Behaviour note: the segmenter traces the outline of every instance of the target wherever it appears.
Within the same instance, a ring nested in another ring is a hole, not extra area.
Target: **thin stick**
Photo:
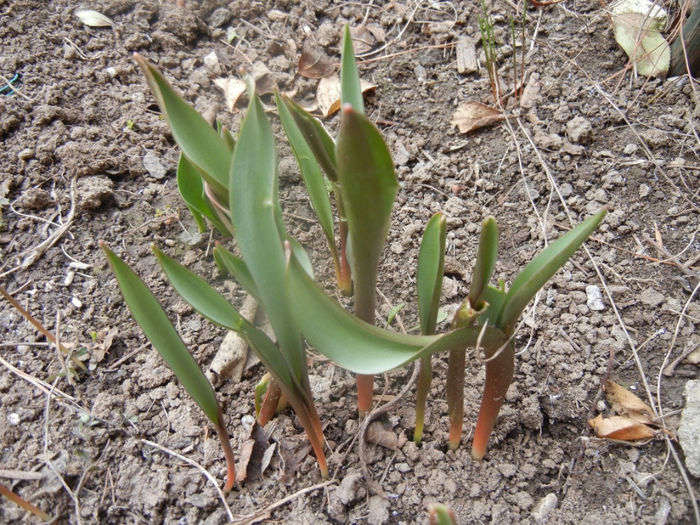
[[[331,479],[300,490],[276,502],[253,514],[248,515],[236,521],[231,521],[230,525],[247,525],[255,523],[261,519],[265,519],[272,511],[292,501],[298,497],[307,493],[312,492],[325,487],[329,485],[337,483],[336,479]]]
[[[160,450],[198,469],[215,488],[221,500],[230,520],[233,521],[234,517],[222,491],[219,487],[217,480],[200,464],[172,450],[162,446],[152,441],[145,439],[141,439],[142,442]]]

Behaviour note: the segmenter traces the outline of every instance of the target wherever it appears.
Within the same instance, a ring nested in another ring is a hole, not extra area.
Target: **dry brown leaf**
[[[643,424],[626,417],[616,416],[605,418],[600,414],[597,417],[588,421],[589,425],[594,429],[597,437],[625,441],[633,441],[653,438],[655,435],[653,430],[647,426]]]
[[[477,129],[497,123],[504,119],[504,115],[496,109],[479,102],[471,101],[460,104],[450,122],[453,126],[457,126],[460,133],[468,133]]]
[[[620,385],[612,381],[607,381],[605,385],[606,398],[610,404],[615,413],[639,423],[652,424],[655,418],[652,409],[638,397],[634,394]]]
[[[336,68],[331,58],[327,56],[322,48],[316,44],[313,39],[309,38],[304,42],[301,56],[298,65],[298,71],[300,75],[308,78],[317,79],[326,77],[334,73]]]
[[[356,26],[351,28],[350,31],[353,42],[353,47],[356,55],[361,55],[370,51],[376,46],[385,41],[385,35],[384,30],[379,26],[375,25],[361,26]]]
[[[223,90],[226,101],[226,106],[229,111],[233,112],[237,102],[241,96],[246,90],[245,82],[236,78],[218,78],[213,80],[214,84],[218,87]]]
[[[340,80],[336,74],[334,76],[322,78],[318,84],[317,93],[317,99],[318,107],[324,117],[328,117],[337,112],[340,108]],[[364,80],[360,80],[361,89],[363,94],[375,89],[377,86]]]
[[[393,431],[386,429],[380,421],[374,421],[367,428],[366,438],[368,442],[379,445],[392,450],[396,450],[398,447],[398,437]]]
[[[236,466],[236,479],[240,484],[246,480],[255,480],[259,479],[269,463],[269,457],[266,461],[266,456],[270,447],[275,445],[271,445],[264,430],[256,421],[251,428],[248,439],[241,445],[239,460]]]

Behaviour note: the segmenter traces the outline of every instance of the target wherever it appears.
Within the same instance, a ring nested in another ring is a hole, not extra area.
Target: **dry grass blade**
[[[233,520],[234,519],[233,515],[224,495],[215,478],[200,464],[172,450],[162,446],[150,440],[142,439],[142,442],[178,459],[198,469],[215,488],[220,498],[227,513],[229,520]]]
[[[4,496],[18,505],[24,509],[30,512],[41,519],[45,521],[50,521],[53,519],[51,517],[40,509],[30,503],[8,488],[2,484],[0,484],[0,494]]]

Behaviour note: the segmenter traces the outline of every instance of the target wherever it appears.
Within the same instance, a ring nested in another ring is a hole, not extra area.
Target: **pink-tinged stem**
[[[224,418],[220,405],[218,408],[218,416],[219,424],[214,426],[221,443],[225,456],[227,467],[227,478],[224,487],[224,492],[229,492],[233,487],[236,481],[235,468],[235,460],[233,451],[230,442],[228,434],[225,428]]]
[[[479,460],[484,458],[490,436],[495,424],[501,407],[503,403],[514,373],[514,346],[511,342],[496,358],[486,363],[486,375],[483,396],[475,430],[472,448],[472,457]]]
[[[279,405],[282,394],[281,390],[277,382],[273,379],[269,383],[260,407],[260,412],[258,416],[258,423],[264,427],[275,414]]]
[[[448,372],[446,385],[447,395],[449,426],[449,448],[454,451],[459,447],[462,433],[464,405],[464,385],[465,363],[466,349],[454,349],[449,352],[448,363]]]

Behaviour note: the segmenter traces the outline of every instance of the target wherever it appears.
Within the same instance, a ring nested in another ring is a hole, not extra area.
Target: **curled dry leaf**
[[[324,117],[328,117],[337,112],[340,108],[340,81],[339,76],[334,76],[322,78],[319,83],[317,90],[317,99],[318,107]],[[376,89],[376,85],[361,79],[360,84],[361,90],[363,94]]]
[[[247,87],[244,81],[238,78],[230,78],[218,78],[213,80],[214,84],[221,89],[224,93],[226,101],[226,107],[232,113],[241,96],[246,92]],[[276,85],[271,73],[264,63],[259,61],[254,63],[252,69],[249,73],[255,82],[256,91],[259,95],[268,94],[274,92]]]
[[[384,42],[385,40],[385,31],[379,26],[375,25],[361,26],[357,26],[350,29],[354,48],[356,55],[361,55],[370,51],[376,46]]]
[[[471,101],[460,104],[450,122],[454,126],[458,127],[460,133],[468,133],[477,129],[497,123],[504,119],[504,115],[496,109],[479,102]]]
[[[607,381],[605,387],[606,398],[610,404],[615,413],[639,423],[652,424],[655,418],[652,409],[638,397],[634,394],[620,385],[612,381]]]
[[[313,39],[309,38],[304,42],[301,56],[298,65],[298,71],[300,75],[308,78],[317,79],[326,77],[334,73],[336,68],[332,60],[327,56],[322,48],[316,44]]]
[[[625,441],[633,441],[653,438],[655,435],[654,431],[646,425],[635,421],[629,418],[621,416],[615,416],[608,418],[604,418],[600,413],[597,417],[588,421],[589,425],[594,429],[597,437]]]
[[[214,84],[218,87],[223,90],[226,101],[226,106],[229,111],[233,111],[239,98],[246,90],[245,82],[236,78],[218,78],[213,80]]]
[[[264,430],[256,421],[251,428],[248,438],[242,445],[240,449],[240,459],[236,467],[237,480],[240,484],[246,480],[258,480],[269,464],[275,445],[270,443]]]
[[[74,14],[80,19],[82,23],[90,27],[110,27],[114,25],[113,21],[108,17],[97,11],[88,9],[74,11]]]

